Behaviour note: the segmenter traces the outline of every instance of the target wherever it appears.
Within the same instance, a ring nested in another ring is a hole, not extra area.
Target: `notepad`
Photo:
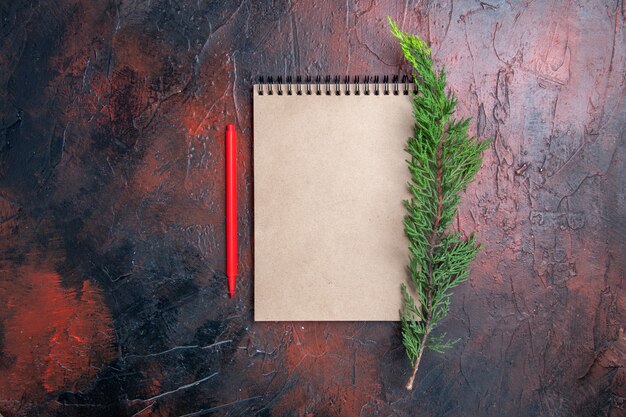
[[[402,304],[401,283],[408,283],[408,242],[403,229],[405,210],[402,201],[409,197],[406,140],[412,135],[413,121],[410,95],[404,94],[406,85],[374,84],[343,84],[258,84],[253,89],[254,250],[254,317],[256,321],[398,321]]]

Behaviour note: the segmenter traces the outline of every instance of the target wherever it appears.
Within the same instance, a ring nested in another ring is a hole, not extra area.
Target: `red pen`
[[[236,280],[238,259],[237,226],[237,169],[236,162],[237,158],[236,137],[235,125],[228,124],[226,130],[226,274],[228,278],[228,286],[230,297],[234,296]]]

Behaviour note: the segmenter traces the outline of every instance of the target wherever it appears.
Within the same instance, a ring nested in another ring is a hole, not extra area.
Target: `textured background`
[[[286,416],[623,416],[626,408],[625,270],[626,145],[625,120],[626,4],[618,1],[435,1],[259,2],[58,0],[54,1],[2,1],[0,7],[0,409],[2,416],[177,416],[181,415]],[[495,138],[476,181],[465,196],[456,227],[476,231],[485,245],[468,282],[457,289],[444,331],[462,341],[444,355],[426,353],[412,394],[403,389],[410,368],[400,344],[397,323],[253,323],[252,318],[252,250],[251,84],[259,75],[396,74],[408,71],[384,20],[390,14],[405,29],[419,34],[431,42],[436,60],[447,65],[450,85],[459,97],[459,114],[474,117],[472,132]],[[227,300],[224,270],[224,125],[234,121],[240,132],[241,273],[236,300]]]

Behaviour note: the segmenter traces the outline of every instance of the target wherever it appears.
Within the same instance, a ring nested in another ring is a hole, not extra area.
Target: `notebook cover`
[[[408,242],[403,229],[404,206],[401,202],[409,196],[406,184],[410,177],[405,160],[409,157],[404,150],[407,138],[412,134],[413,122],[410,95],[353,95],[305,95],[259,95],[255,86],[253,92],[254,162],[254,316],[256,321],[398,321],[402,302],[400,284],[407,281]]]

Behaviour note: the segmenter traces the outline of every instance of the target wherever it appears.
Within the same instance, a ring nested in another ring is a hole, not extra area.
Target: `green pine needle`
[[[453,119],[458,99],[451,93],[446,94],[446,76],[444,68],[437,72],[434,68],[429,45],[417,36],[402,32],[392,19],[388,18],[392,34],[399,39],[404,56],[414,69],[413,78],[419,93],[412,95],[413,113],[415,120],[414,135],[408,139],[406,150],[410,156],[407,162],[411,177],[408,186],[412,197],[404,202],[407,212],[404,221],[405,232],[408,238],[410,251],[408,268],[413,291],[402,285],[404,304],[400,314],[403,344],[413,367],[412,375],[406,387],[411,390],[424,349],[442,352],[457,342],[446,340],[445,334],[434,336],[433,332],[448,312],[452,289],[467,279],[470,265],[480,248],[473,236],[466,238],[461,234],[448,230],[456,214],[461,194],[472,181],[481,165],[483,152],[491,143],[487,140],[480,141],[468,134],[470,119]]]

